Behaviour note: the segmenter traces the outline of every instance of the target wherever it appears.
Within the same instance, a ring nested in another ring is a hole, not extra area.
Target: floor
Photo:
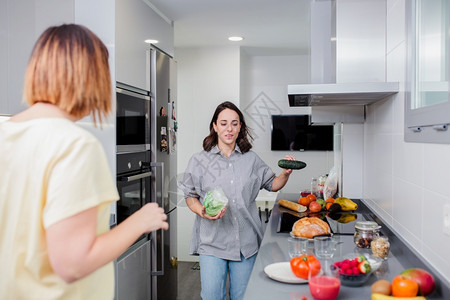
[[[177,300],[201,300],[200,293],[201,289],[200,278],[200,268],[199,263],[195,262],[182,262],[178,261],[178,293]]]
[[[201,300],[200,294],[201,290],[200,275],[200,267],[199,263],[195,262],[180,262],[179,260],[177,270],[178,268],[178,291],[177,300]],[[227,291],[229,288],[229,283],[227,279]],[[226,297],[229,300],[229,296]]]
[[[177,271],[178,283],[177,291],[178,290],[177,300],[201,300],[200,294],[201,290],[200,273],[200,266],[198,262],[184,262],[178,261]],[[270,216],[271,210],[266,211],[268,212],[263,211],[261,212],[263,223],[263,231],[265,231],[267,224],[268,217]],[[227,279],[227,291],[229,287],[229,283]]]

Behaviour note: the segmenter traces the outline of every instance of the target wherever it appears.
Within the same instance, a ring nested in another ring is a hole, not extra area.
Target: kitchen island
[[[246,291],[244,299],[248,300],[259,299],[275,299],[280,300],[287,299],[292,300],[313,299],[307,283],[286,283],[270,279],[264,272],[265,267],[274,263],[283,262],[288,262],[290,258],[288,253],[289,223],[285,224],[289,212],[278,206],[278,200],[285,199],[294,201],[299,198],[297,194],[280,193],[274,206],[264,235]],[[371,299],[371,284],[379,279],[385,279],[391,282],[394,277],[405,269],[414,267],[428,270],[434,277],[436,281],[436,287],[434,291],[427,299],[450,299],[450,287],[442,284],[443,280],[438,275],[435,270],[431,269],[428,264],[417,256],[397,237],[383,223],[362,201],[351,199],[358,204],[357,221],[375,221],[382,226],[381,234],[388,237],[391,244],[390,252],[387,259],[383,261],[378,269],[373,273],[365,284],[359,287],[350,287],[341,285],[338,299],[359,299]],[[338,242],[334,256],[333,261],[341,260],[349,254],[356,253],[360,254],[371,253],[370,249],[363,249],[356,246],[353,239],[354,225],[355,221],[343,224],[326,217],[333,233]],[[309,242],[309,247],[313,247],[313,243]],[[312,252],[313,248],[308,250]]]

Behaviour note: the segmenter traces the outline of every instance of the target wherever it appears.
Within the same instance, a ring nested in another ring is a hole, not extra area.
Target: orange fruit
[[[316,196],[312,194],[307,195],[306,198],[309,199],[307,200],[311,202],[316,200]]]
[[[326,210],[329,210],[330,206],[334,203],[331,202],[327,202],[326,205]]]
[[[395,297],[413,297],[417,296],[419,289],[418,283],[414,280],[410,279],[406,279],[405,277],[401,275],[397,275],[393,280],[392,285],[392,295]]]
[[[326,202],[329,203],[334,203],[335,201],[335,199],[330,197],[331,198],[326,199]]]
[[[302,197],[300,198],[299,198],[298,202],[300,205],[307,206],[309,205],[309,199],[308,201],[307,197]]]

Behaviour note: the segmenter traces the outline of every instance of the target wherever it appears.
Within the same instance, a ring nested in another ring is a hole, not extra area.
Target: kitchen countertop
[[[270,279],[264,272],[264,268],[273,263],[289,261],[288,244],[289,232],[280,225],[280,219],[283,209],[279,210],[278,199],[294,200],[299,198],[297,194],[280,193],[274,206],[253,268],[245,294],[244,299],[281,299],[298,300],[303,298],[312,299],[307,283],[298,284],[284,283]],[[417,256],[398,238],[383,223],[379,218],[370,211],[363,201],[352,199],[359,205],[356,212],[358,216],[358,221],[365,220],[375,221],[382,226],[381,234],[389,237],[391,247],[387,260],[383,261],[379,269],[373,273],[367,282],[362,287],[350,287],[341,285],[340,292],[338,298],[347,300],[356,299],[371,299],[371,284],[380,278],[390,281],[399,273],[405,269],[415,267],[426,269],[433,275],[436,281],[436,287],[433,293],[427,296],[427,299],[450,299],[450,287],[442,284],[443,280],[438,275],[428,264]],[[342,260],[344,256],[353,253],[371,253],[369,249],[358,248],[353,242],[354,222],[342,224],[327,218],[335,237],[339,242],[332,261]]]

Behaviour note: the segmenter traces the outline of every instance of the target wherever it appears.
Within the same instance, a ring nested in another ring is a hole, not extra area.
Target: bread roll
[[[324,221],[316,217],[305,217],[300,219],[293,224],[292,231],[293,234],[298,237],[312,238],[318,235],[330,234],[331,233],[329,225]]]

